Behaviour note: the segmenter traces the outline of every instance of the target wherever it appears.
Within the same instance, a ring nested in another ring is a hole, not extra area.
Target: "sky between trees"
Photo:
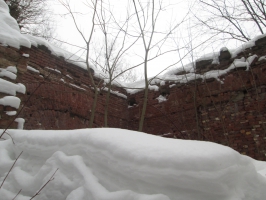
[[[161,52],[176,49],[157,58],[149,63],[148,72],[148,76],[153,76],[157,74],[162,70],[170,65],[174,67],[180,66],[193,61],[200,57],[210,53],[219,51],[224,46],[234,48],[257,35],[263,34],[266,27],[265,0],[190,0],[186,1],[180,0],[158,0],[154,11],[158,11],[160,2],[163,9],[161,11],[156,24],[156,28],[153,41],[155,45],[162,35],[167,33],[170,29],[176,26],[163,44],[157,45],[150,53],[150,58]],[[85,36],[89,35],[91,26],[92,10],[90,7],[95,0],[82,0],[78,1],[68,0],[33,0],[29,1],[19,0],[6,0],[7,3],[13,2],[17,2],[25,6],[25,2],[40,2],[40,6],[46,4],[48,8],[41,8],[49,13],[42,16],[36,19],[37,25],[44,21],[48,24],[47,18],[51,20],[49,30],[42,26],[38,29],[36,25],[32,25],[32,19],[30,22],[33,27],[33,32],[42,36],[43,32],[47,31],[50,37],[57,38],[53,42],[57,44],[63,44],[63,48],[80,56],[84,57],[85,53],[83,40],[76,28],[70,14],[62,4],[62,2],[68,3],[72,11],[78,26]],[[134,14],[133,0],[111,0],[103,2],[105,15],[110,18],[111,16],[116,20],[115,23],[120,24],[126,20],[127,13]],[[133,66],[141,62],[144,53],[142,49],[142,43],[139,39],[130,50],[126,54],[120,63],[122,68]],[[99,58],[100,61],[105,59],[102,52],[103,40],[99,24],[96,24],[91,44],[92,52],[89,57]],[[128,34],[131,38],[129,42],[133,41],[137,34],[137,17],[128,21],[129,25]],[[112,29],[117,29],[113,21],[108,26],[109,30],[108,34],[112,37],[113,32]],[[28,26],[23,25],[22,32],[30,32]],[[145,4],[152,1],[140,1],[145,7],[152,4]],[[136,72],[142,73],[141,65]],[[177,64],[178,59],[183,61]],[[39,18],[45,18],[45,20]],[[151,24],[146,25],[151,26]]]

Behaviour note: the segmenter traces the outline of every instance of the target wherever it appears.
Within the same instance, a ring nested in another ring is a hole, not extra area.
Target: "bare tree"
[[[133,39],[129,38],[128,31],[131,17],[129,9],[124,19],[117,21],[110,7],[109,3],[104,4],[102,0],[101,2],[100,11],[97,16],[98,18],[98,22],[101,31],[103,35],[104,45],[103,43],[104,61],[102,64],[98,62],[99,63],[95,63],[100,66],[103,71],[107,74],[106,82],[107,90],[105,107],[104,116],[104,127],[108,127],[108,114],[110,95],[112,88],[113,82],[120,76],[126,73],[130,73],[132,69],[128,70],[124,69],[122,63],[127,53],[138,40],[139,36]]]
[[[129,12],[127,12],[127,16],[122,20],[116,20],[114,14],[110,8],[110,4],[103,1],[98,1],[98,7],[91,6],[94,14],[93,19],[93,26],[91,30],[90,40],[86,40],[85,36],[78,25],[73,12],[68,4],[61,3],[66,7],[74,22],[76,28],[86,43],[86,61],[88,68],[89,66],[88,60],[96,66],[99,66],[106,74],[104,78],[105,80],[105,85],[104,89],[107,90],[106,103],[105,102],[104,126],[108,126],[108,110],[110,94],[113,82],[120,76],[123,74],[130,73],[130,70],[140,66],[144,66],[145,90],[145,94],[139,129],[141,131],[143,127],[147,103],[148,89],[152,79],[148,79],[147,69],[148,65],[148,62],[152,61],[159,57],[176,50],[176,47],[170,50],[168,45],[166,50],[163,45],[167,45],[167,41],[169,37],[178,26],[180,23],[174,26],[171,26],[168,31],[162,32],[158,25],[158,31],[155,27],[160,14],[165,9],[162,5],[162,1],[157,2],[151,1],[144,5],[144,3],[133,1],[133,3],[128,5]],[[117,70],[128,50],[132,48],[140,39],[144,49],[144,53],[140,53],[140,57],[144,57],[140,63],[125,69],[121,69]],[[100,55],[96,53],[96,55],[92,56],[91,49],[91,38],[94,31],[98,31],[100,28],[101,34],[97,34],[97,37],[102,36],[104,42],[100,49]],[[95,93],[92,114],[95,114],[95,109],[97,102],[98,89],[99,90],[103,89],[101,85],[93,84]],[[94,76],[90,75],[92,82]],[[133,18],[133,22],[128,22]],[[91,1],[95,3],[92,5],[96,5],[95,1]],[[92,127],[91,122],[89,127]],[[132,10],[131,4],[134,8]],[[90,119],[93,119],[92,115]]]
[[[119,73],[120,74],[117,78],[120,82],[127,83],[132,83],[137,81],[145,79],[144,78],[143,73],[137,68],[132,68],[134,69],[126,70],[130,68],[130,64],[128,62],[124,60],[122,60],[119,64],[118,62],[117,70],[115,71],[115,75],[116,77]]]
[[[89,122],[89,127],[92,128],[95,115],[99,91],[98,89],[102,82],[97,83],[94,79],[93,72],[92,73],[93,70],[90,65],[89,61],[91,54],[91,49],[90,47],[93,36],[94,30],[95,32],[97,8],[99,1],[97,0],[92,0],[91,3],[86,5],[92,10],[92,14],[90,31],[87,39],[86,35],[82,32],[82,31],[77,22],[73,11],[72,11],[71,7],[68,2],[64,2],[63,0],[58,0],[67,10],[73,21],[77,31],[78,31],[83,40],[86,45],[86,57],[85,61],[87,69],[92,85],[94,92],[93,102],[92,106],[90,119]]]
[[[165,45],[167,40],[169,37],[177,27],[177,25],[170,27],[169,31],[164,32],[160,30],[156,27],[161,12],[165,10],[163,6],[163,1],[161,0],[157,1],[151,0],[144,3],[140,1],[133,0],[133,5],[137,20],[137,25],[136,29],[140,32],[143,47],[144,51],[143,61],[144,77],[145,84],[144,91],[144,97],[142,110],[139,123],[139,131],[142,131],[144,122],[148,99],[148,90],[151,80],[148,79],[148,64],[150,60],[152,50],[156,48],[159,53],[153,58],[157,58],[159,56],[171,51],[171,50],[162,53],[163,46]],[[160,35],[160,38],[155,36]]]
[[[123,83],[131,83],[144,79],[144,77],[140,70],[137,67],[139,66],[134,67],[127,59],[130,55],[126,54],[129,52],[125,52],[119,59],[116,63],[112,62],[115,61],[115,53],[110,52],[110,50],[114,52],[118,50],[118,46],[120,46],[119,42],[122,42],[120,41],[116,41],[116,45],[113,44],[114,41],[111,41],[107,48],[109,52],[108,54],[113,53],[109,56],[112,58],[108,61],[112,61],[109,65],[114,67],[113,72],[113,77],[114,77],[116,81]],[[100,49],[99,47],[99,43],[96,44],[93,51],[95,55],[90,59],[97,69],[101,70],[103,73],[107,73],[108,69],[107,67],[105,49],[106,51],[105,45],[105,41],[100,45]],[[111,49],[110,46],[114,45],[114,48],[115,49]],[[113,81],[113,78],[111,80]],[[110,37],[109,35],[108,38]]]
[[[266,11],[265,0],[198,0],[198,4],[199,8],[195,11],[191,10],[198,22],[196,27],[198,30],[201,26],[202,33],[206,33],[215,34],[219,33],[219,36],[226,40],[231,39],[235,39],[244,42],[248,41],[257,34],[264,34],[266,26]],[[202,30],[204,26],[207,30]]]
[[[5,0],[5,1],[9,7],[10,13],[11,16],[16,19],[17,22],[20,28],[22,33],[27,33],[36,36],[42,37],[48,40],[51,40],[54,36],[55,28],[55,24],[53,20],[52,21],[51,12],[49,8],[48,9],[47,1],[45,0]]]
[[[122,63],[126,56],[127,52],[136,42],[140,36],[130,40],[128,32],[129,22],[133,15],[129,16],[129,10],[123,19],[116,20],[114,14],[108,1],[92,1],[93,5],[94,6],[90,5],[90,8],[92,8],[94,13],[92,18],[93,24],[91,28],[91,35],[89,40],[85,40],[85,33],[83,33],[79,27],[73,12],[71,9],[69,4],[61,1],[61,4],[65,6],[68,10],[68,12],[71,16],[75,24],[76,28],[86,43],[86,62],[88,67],[89,65],[88,61],[105,72],[101,75],[105,83],[101,84],[96,84],[92,76],[94,75],[90,74],[91,80],[93,84],[94,90],[94,101],[91,113],[92,115],[90,119],[90,127],[92,127],[92,122],[95,114],[97,102],[97,98],[99,91],[104,90],[106,91],[106,98],[104,114],[104,126],[107,127],[108,125],[108,114],[110,95],[114,83],[118,77],[124,74],[129,74],[134,67],[135,66],[125,69],[122,68],[123,64]],[[97,46],[102,46],[99,48],[95,47],[93,50],[93,44],[89,41],[91,41],[92,35],[97,30],[97,37],[102,39],[104,42],[99,44],[97,41]],[[98,5],[96,8],[96,2]]]

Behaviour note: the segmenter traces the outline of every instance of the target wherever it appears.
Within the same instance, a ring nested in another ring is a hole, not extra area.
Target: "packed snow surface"
[[[25,119],[21,118],[16,118],[14,121],[18,123],[17,128],[18,129],[19,129],[23,130],[24,128]]]
[[[17,83],[17,84],[7,81],[1,78],[0,79],[0,92],[3,93],[9,94],[15,96],[16,96],[16,92],[19,92],[25,94],[26,90],[26,89],[25,85],[21,84],[22,83]]]
[[[161,103],[168,100],[167,99],[165,96],[160,95],[160,96],[155,99],[157,99],[159,103]]]
[[[17,78],[17,75],[11,72],[7,69],[0,68],[0,77],[7,77],[14,80]]]
[[[17,114],[17,111],[5,111],[6,115],[11,116],[13,116]]]
[[[266,191],[265,162],[257,161],[242,155],[228,147],[209,142],[169,139],[133,131],[118,129],[100,128],[96,129],[86,129],[62,131],[28,130],[9,130],[8,132],[13,138],[15,146],[10,139],[0,141],[0,183],[1,183],[18,155],[23,151],[0,190],[0,200],[12,199],[22,189],[21,193],[17,196],[17,200],[28,200],[51,178],[54,172],[58,169],[52,181],[48,183],[36,198],[36,200],[49,200],[53,199],[60,200],[137,200],[257,200],[265,199]]]
[[[2,98],[0,98],[0,105],[9,106],[13,107],[17,109],[19,108],[21,101],[18,97],[10,96],[6,96]]]
[[[27,66],[27,69],[36,73],[40,73],[40,71],[30,66]]]
[[[17,68],[14,66],[9,66],[5,69],[13,73],[17,74]]]
[[[31,46],[30,41],[21,34],[20,31],[19,27],[15,19],[10,16],[9,11],[8,5],[2,0],[0,0],[0,42],[4,45],[8,45],[12,47],[19,48],[20,48],[20,46],[30,47]]]

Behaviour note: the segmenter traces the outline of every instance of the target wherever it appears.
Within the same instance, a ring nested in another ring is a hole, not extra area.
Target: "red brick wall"
[[[27,61],[27,59],[20,54],[17,49],[3,46],[0,45],[0,68],[5,69],[10,66],[14,66],[18,67],[25,66]],[[8,127],[11,128],[17,128],[17,122],[13,121],[18,117],[14,116],[10,116],[5,113],[8,111],[18,111],[18,109],[8,106],[0,105],[0,128],[4,128],[4,129]],[[9,78],[5,76],[4,76],[0,78],[3,79],[9,82],[14,83],[19,83],[18,78],[14,80]],[[6,96],[12,96],[12,95],[0,92],[0,98],[2,98]],[[23,99],[25,94],[17,93],[16,96],[21,99]],[[18,77],[22,70],[17,73]],[[0,83],[0,87],[4,87],[1,85]]]
[[[90,115],[90,110],[92,106],[94,95],[94,91],[90,88],[91,83],[87,71],[81,68],[67,62],[62,58],[58,58],[36,48],[31,48],[30,51],[29,65],[41,71],[44,77],[44,83],[36,92],[31,99],[23,114],[29,121],[26,126],[27,127],[33,129],[37,128],[48,129],[67,129],[84,128],[88,127],[88,123]],[[127,128],[127,114],[120,111],[122,110],[126,110],[127,104],[125,99],[111,94],[108,122],[109,127],[118,127]],[[103,91],[98,97],[98,101],[95,120],[94,121],[94,127],[102,127],[104,119],[103,117],[106,92]],[[38,86],[30,80],[25,84],[28,90],[28,96]],[[53,68],[59,70],[61,74],[50,70],[44,67]],[[95,78],[96,84],[100,80]],[[32,77],[32,74],[28,74],[29,78]],[[85,89],[85,91],[76,87],[75,86]],[[73,79],[70,78],[66,75],[70,75]],[[25,111],[29,108],[30,112]],[[41,121],[36,120],[40,117]],[[65,83],[60,80],[64,79]],[[36,84],[40,84],[38,80]],[[28,71],[27,73],[32,73]],[[24,78],[26,74],[22,77]],[[43,115],[46,117],[41,117]]]
[[[84,128],[88,127],[88,122],[90,115],[90,110],[94,97],[94,93],[90,86],[91,84],[87,70],[81,68],[67,62],[62,58],[55,57],[48,52],[34,47],[30,49],[23,47],[19,50],[11,48],[1,47],[2,56],[11,61],[10,65],[17,66],[19,72],[16,82],[22,83],[26,86],[27,90],[26,94],[21,97],[23,109],[19,116],[25,119],[25,129],[71,129]],[[108,122],[108,127],[116,127],[127,128],[127,113],[120,110],[127,110],[127,101],[123,98],[111,94]],[[102,127],[104,119],[104,109],[106,92],[102,91],[98,98],[98,101],[95,120],[94,121],[94,127]],[[5,128],[8,122],[12,119],[9,117],[5,123],[0,123],[1,128]],[[20,58],[13,62],[13,56],[5,56],[8,54],[14,54]],[[29,65],[41,73],[37,73],[27,69]],[[122,89],[113,88],[113,90],[120,90],[120,92],[126,92]],[[2,111],[9,109],[2,106]],[[23,54],[29,54],[28,58],[23,56]],[[95,78],[96,84],[100,80]],[[50,69],[57,69],[57,72]],[[71,76],[73,79],[69,78],[67,75]],[[24,61],[17,62],[19,59]],[[12,128],[16,127],[15,123]],[[2,67],[7,68],[7,65]]]
[[[252,63],[250,71],[243,69],[234,70],[222,77],[223,84],[214,79],[192,81],[185,84],[178,83],[173,88],[168,86],[174,84],[167,82],[165,86],[160,86],[160,91],[150,91],[144,127],[144,132],[167,137],[202,140],[215,142],[229,146],[242,153],[261,160],[266,160],[266,79],[266,62],[256,60]],[[0,47],[0,67],[11,65],[17,66],[19,70],[17,81],[23,83],[27,89],[27,93],[20,96],[24,108],[19,117],[26,119],[25,129],[72,129],[88,127],[89,114],[93,99],[93,91],[88,86],[90,82],[87,71],[67,62],[62,58],[58,58],[43,50],[33,47],[29,49],[23,47],[19,50],[7,47]],[[137,130],[141,111],[144,91],[130,96],[126,99],[111,94],[109,112],[109,126]],[[197,64],[197,73],[203,73],[211,69],[223,69],[229,66],[234,59],[223,56],[220,61],[220,65],[212,65],[210,61],[202,61]],[[266,55],[265,39],[260,39],[252,49],[245,49],[237,58],[251,54],[256,54],[260,57]],[[103,126],[103,117],[106,93],[102,92],[99,96],[94,126],[99,127]],[[162,94],[166,94],[167,102],[158,103],[157,97]],[[11,118],[1,118],[0,125],[3,129]],[[128,109],[127,103],[135,98],[136,105]],[[36,73],[26,69],[27,64],[41,72]],[[0,113],[11,108],[0,106]],[[57,69],[60,73],[47,69],[46,67]],[[29,58],[23,57],[23,53],[30,54]],[[73,84],[86,90],[79,89],[69,84]],[[124,90],[120,88],[115,88],[121,92],[125,94]],[[66,77],[70,75],[73,79]],[[59,79],[64,79],[64,83]]]
[[[162,135],[165,137],[170,137],[211,141],[229,146],[242,153],[261,160],[266,160],[266,59],[259,62],[257,58],[252,64],[249,71],[243,68],[239,68],[221,77],[223,84],[214,79],[192,81],[185,84],[176,84],[176,86],[169,88],[173,83],[167,83],[157,92],[149,92],[148,103],[144,125],[144,132],[157,135]],[[143,101],[144,92],[140,92],[128,98],[135,98],[137,105],[129,109],[129,120],[130,128],[134,130],[138,130],[138,123]],[[257,54],[258,57],[266,55],[265,38],[257,41],[256,46],[251,49],[247,49],[236,57],[239,58],[252,54]],[[207,71],[214,68],[219,69],[227,68],[232,63],[234,59],[228,59],[226,60],[220,60],[221,65],[211,66],[211,61],[200,61],[206,64],[197,66],[197,72],[200,73],[205,70]],[[160,103],[156,99],[168,87],[167,101]]]

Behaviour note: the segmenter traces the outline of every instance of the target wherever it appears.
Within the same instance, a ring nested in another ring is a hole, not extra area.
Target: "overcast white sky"
[[[78,46],[84,46],[85,44],[82,38],[76,29],[74,25],[73,21],[69,15],[65,15],[67,11],[58,1],[54,0],[52,3],[52,8],[57,17],[56,16],[57,26],[57,35],[59,39]],[[180,22],[188,12],[187,7],[188,5],[188,1],[165,0],[165,2],[172,5],[167,8],[167,11],[162,12],[157,25],[157,31],[164,31],[171,22],[173,23]],[[88,37],[89,34],[89,30],[91,26],[91,14],[92,10],[85,6],[85,1],[77,1],[70,0],[69,2],[74,12],[78,12],[77,24],[81,29]],[[149,63],[149,68],[148,72],[149,76],[153,76],[160,72],[164,68],[170,64],[176,62],[178,54],[170,54],[157,59],[154,61]],[[142,56],[144,51],[142,45],[141,41],[130,51],[129,56],[125,57],[126,62],[131,66],[141,62],[140,56]],[[126,14],[127,4],[127,0],[110,0],[111,8],[117,19],[122,18]],[[94,34],[93,44],[97,46],[101,44],[101,39],[97,38],[99,34],[102,34],[100,30],[96,27]],[[69,51],[73,52],[77,52],[79,50],[76,48],[68,45],[64,45]],[[140,67],[139,70],[143,70]],[[157,39],[156,37],[154,41]]]
[[[181,47],[179,52],[170,53],[155,60],[149,63],[148,72],[148,76],[153,76],[158,74],[165,68],[172,64],[178,62],[184,54],[188,53],[190,49],[202,42],[203,38],[193,38],[192,42],[188,45],[184,45],[191,40],[189,27],[191,22],[188,20],[178,27],[175,32],[168,41],[162,51],[167,51],[165,50]],[[81,36],[75,27],[73,21],[65,8],[56,0],[52,0],[51,4],[55,14],[56,14],[57,28],[57,35],[59,39],[78,46],[84,46],[85,44]],[[194,0],[190,0],[186,1],[182,0],[164,0],[165,5],[169,5],[165,11],[160,14],[158,23],[156,25],[158,31],[165,31],[172,24],[177,24],[182,21],[189,11],[189,7],[193,4]],[[77,15],[77,24],[84,34],[88,37],[91,25],[91,18],[92,10],[88,8],[82,0],[68,0],[71,6],[71,8]],[[129,52],[128,55],[124,59],[131,67],[141,62],[144,54],[143,45],[140,40]],[[111,0],[110,2],[111,8],[116,18],[122,20],[127,10],[127,0]],[[183,60],[183,64],[188,63],[207,53],[211,53],[213,51],[220,51],[218,49],[209,48],[205,50],[201,49],[200,52],[194,51],[193,56],[189,55],[186,59]],[[102,45],[101,40],[98,36],[103,35],[97,26],[93,36],[93,48],[100,48]],[[65,44],[64,47],[71,52],[77,52],[79,55],[83,52],[78,49]],[[137,24],[132,24],[131,31],[136,30]],[[161,34],[156,34],[154,41],[159,40]],[[181,66],[181,63],[179,63],[173,67]],[[143,66],[138,69],[142,71]],[[154,55],[154,51],[151,55]]]

